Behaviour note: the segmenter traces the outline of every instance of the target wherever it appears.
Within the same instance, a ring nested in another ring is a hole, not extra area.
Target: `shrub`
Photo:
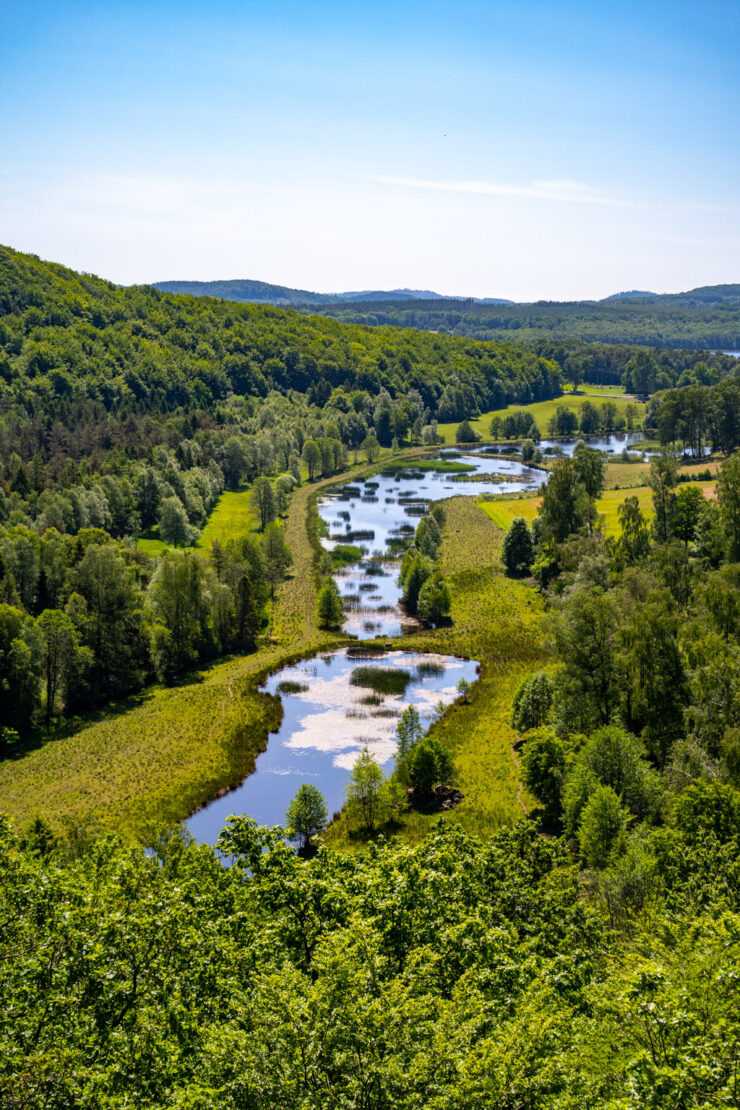
[[[457,428],[455,437],[457,443],[476,443],[482,438],[473,428],[468,420],[463,420]]]
[[[408,773],[409,781],[415,792],[421,795],[429,795],[436,784],[446,784],[452,779],[454,772],[454,765],[448,749],[435,737],[426,737],[415,744],[408,757]]]

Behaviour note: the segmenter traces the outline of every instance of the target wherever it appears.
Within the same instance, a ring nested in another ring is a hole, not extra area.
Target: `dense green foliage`
[[[671,348],[700,348],[740,350],[740,305],[736,293],[725,299],[721,294],[691,303],[676,297],[659,297],[648,301],[635,299],[600,302],[539,302],[532,304],[478,304],[468,301],[428,301],[340,304],[316,306],[308,310],[325,314],[346,322],[365,325],[411,327],[452,335],[472,337],[481,340],[512,338],[534,342],[555,340],[563,344],[574,339],[609,344],[635,344]],[[737,291],[737,286],[720,287]]]
[[[697,486],[677,486],[677,461],[667,453],[652,459],[649,475],[655,513],[649,529],[635,498],[627,498],[620,510],[621,535],[605,541],[593,508],[604,478],[593,451],[586,449],[556,463],[533,528],[537,549],[534,572],[547,593],[552,613],[552,639],[558,665],[552,675],[533,676],[520,687],[514,702],[513,722],[525,735],[524,754],[525,782],[542,804],[546,818],[577,840],[584,863],[599,870],[623,860],[635,867],[648,831],[676,821],[686,830],[711,831],[722,840],[734,835],[740,806],[737,744],[740,697],[738,530],[740,519],[740,454],[731,455],[720,467],[716,501],[706,501]]]
[[[209,559],[196,552],[167,552],[156,562],[98,529],[84,529],[73,537],[48,528],[42,535],[21,524],[0,531],[0,683],[5,694],[0,701],[0,724],[26,732],[37,719],[44,701],[46,720],[61,711],[72,712],[134,692],[155,676],[170,680],[203,661],[232,650],[253,651],[270,585],[281,578],[290,561],[279,524],[271,525],[262,544],[247,538],[212,547]],[[274,558],[275,545],[284,553],[281,561]]]
[[[399,583],[402,588],[402,600],[406,612],[416,615],[428,623],[436,625],[448,617],[451,605],[451,597],[448,583],[435,567],[442,539],[441,528],[445,520],[444,508],[438,504],[432,506],[431,511],[419,521],[411,546],[407,547],[402,560],[399,575]]]
[[[324,830],[328,821],[328,812],[324,798],[319,789],[314,784],[303,783],[289,805],[286,814],[286,823],[292,839],[300,841],[302,848],[307,849],[313,838]]]
[[[504,565],[508,574],[514,577],[520,577],[527,576],[530,572],[534,557],[534,550],[531,532],[526,520],[520,516],[513,520],[504,540],[502,555]]]
[[[89,848],[56,846],[41,822],[31,830],[23,847],[2,827],[0,884],[3,1009],[0,1018],[0,1102],[10,1110],[97,1110],[116,1107],[289,1110],[407,1110],[526,1106],[536,1110],[571,1110],[609,1106],[694,1108],[735,1105],[740,1014],[734,984],[740,969],[737,839],[720,842],[709,832],[700,841],[679,828],[652,838],[640,874],[608,873],[601,897],[589,905],[562,842],[543,840],[527,825],[502,831],[485,844],[443,827],[413,850],[390,843],[354,856],[323,850],[308,863],[296,857],[279,835],[238,817],[221,839],[234,864],[224,869],[209,848],[164,837],[150,856],[106,838]],[[634,907],[639,888],[646,912]]]
[[[734,379],[727,379],[712,386],[698,385],[658,393],[651,401],[646,416],[646,426],[655,430],[662,444],[683,444],[684,449],[700,456],[705,446],[729,454],[740,445],[740,382]]]
[[[0,260],[0,601],[8,605],[0,653],[0,684],[20,693],[13,705],[2,705],[2,726],[27,730],[39,716],[44,688],[47,720],[60,709],[73,711],[136,691],[154,675],[170,678],[225,651],[254,647],[262,606],[285,574],[291,558],[274,519],[286,513],[288,498],[307,472],[310,481],[339,473],[362,448],[369,459],[398,440],[421,442],[433,419],[474,416],[491,405],[552,396],[559,391],[559,368],[523,348],[348,326],[277,309],[166,295],[151,288],[123,288],[2,247]],[[159,555],[163,547],[187,548],[195,542],[224,489],[235,490],[251,482],[253,511],[265,540],[258,548],[155,562],[134,547],[142,535]],[[423,596],[426,620],[439,620],[449,610],[449,595],[441,585]],[[69,650],[50,645],[51,631]]]
[[[557,393],[559,378],[556,367],[523,348],[504,343],[482,344],[419,332],[342,326],[320,317],[307,318],[288,310],[163,294],[149,287],[117,288],[109,283],[2,247],[0,286],[3,396],[13,404],[43,406],[44,416],[64,422],[69,435],[84,418],[82,409],[115,423],[127,414],[162,414],[185,410],[212,410],[232,394],[241,397],[267,397],[271,391],[308,393],[309,401],[324,405],[337,388],[350,397],[338,411],[358,411],[367,399],[387,390],[390,398],[402,398],[414,389],[432,414],[446,412],[461,418],[511,400],[531,400]],[[126,437],[126,446],[136,446],[133,427]]]

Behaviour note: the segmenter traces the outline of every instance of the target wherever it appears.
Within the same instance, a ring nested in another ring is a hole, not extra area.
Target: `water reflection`
[[[214,844],[229,814],[246,814],[267,825],[283,823],[287,806],[303,781],[316,784],[324,795],[330,814],[341,808],[348,775],[360,749],[366,744],[387,771],[391,770],[396,747],[395,732],[401,712],[410,704],[416,705],[427,729],[436,718],[439,706],[446,706],[456,699],[459,679],[475,682],[478,663],[453,657],[401,651],[379,651],[360,656],[345,649],[287,666],[269,678],[264,688],[268,693],[280,693],[285,714],[280,728],[256,762],[256,770],[234,791],[214,801],[187,820],[187,828],[196,839]],[[374,683],[362,670],[368,668],[390,674],[399,681]],[[377,687],[391,686],[389,693]]]
[[[416,626],[415,622],[405,616],[399,606],[400,592],[397,582],[398,566],[388,562],[389,557],[400,555],[432,501],[458,495],[479,495],[483,493],[514,493],[537,489],[546,481],[547,473],[518,461],[474,451],[439,452],[441,461],[461,464],[458,472],[428,469],[413,463],[346,484],[320,499],[318,508],[329,534],[322,541],[328,551],[340,544],[351,544],[362,549],[363,559],[336,575],[337,584],[345,601],[345,630],[360,639],[395,636]]]

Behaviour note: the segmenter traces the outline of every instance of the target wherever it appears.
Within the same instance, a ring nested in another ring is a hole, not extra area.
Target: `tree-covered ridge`
[[[46,718],[134,692],[155,675],[167,679],[226,651],[253,649],[264,606],[291,562],[274,517],[284,515],[290,494],[307,473],[310,480],[340,472],[364,444],[368,455],[397,441],[422,442],[437,416],[451,418],[515,398],[531,399],[559,392],[559,369],[552,363],[514,345],[472,343],[411,332],[357,328],[278,309],[164,295],[150,288],[127,289],[3,248],[0,259],[0,619],[0,728],[26,733],[40,715],[40,691],[45,687]],[[262,541],[188,557],[167,553],[157,566],[134,546],[141,534],[183,549],[193,544],[224,489],[237,490],[244,481],[252,483]]]
[[[106,413],[163,413],[185,408],[213,409],[231,393],[260,398],[271,390],[304,392],[314,385],[324,403],[334,388],[377,394],[382,387],[394,398],[416,389],[433,415],[451,407],[454,419],[473,404],[484,410],[514,400],[529,400],[553,395],[560,385],[556,368],[531,352],[511,344],[482,344],[409,331],[346,326],[318,317],[308,319],[291,310],[162,294],[150,287],[117,288],[110,284],[2,247],[0,254],[0,370],[3,408],[18,408],[47,420],[76,418],[75,405],[98,402]]]
[[[675,300],[671,298],[610,300],[605,302],[539,302],[532,304],[478,304],[468,301],[426,301],[325,305],[309,309],[346,322],[363,325],[410,327],[481,340],[508,339],[530,342],[545,338],[565,340],[571,338],[606,343],[619,343],[671,348],[740,350],[740,307],[736,296],[721,300],[710,298],[687,302],[678,295]]]

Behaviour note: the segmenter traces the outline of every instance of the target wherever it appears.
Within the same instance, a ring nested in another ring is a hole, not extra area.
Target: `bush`
[[[343,616],[343,607],[341,595],[333,579],[329,578],[322,587],[318,599],[318,613],[321,627],[336,627],[341,623]]]
[[[463,420],[456,430],[455,438],[457,443],[462,443],[466,444],[479,442],[481,437],[473,428],[468,420]]]
[[[325,801],[321,792],[315,785],[303,783],[289,805],[286,816],[290,839],[301,841],[301,845],[304,849],[308,847],[312,838],[322,831],[326,826],[328,819],[328,813]]]
[[[436,624],[448,616],[451,608],[451,594],[446,580],[442,575],[435,574],[425,582],[419,593],[418,602],[418,615],[426,622]]]
[[[567,765],[567,751],[565,746],[550,729],[541,729],[530,737],[524,746],[522,759],[525,785],[543,806],[547,818],[552,821],[559,820],[561,809],[561,792]]]
[[[579,845],[583,857],[587,865],[597,870],[606,867],[623,849],[628,816],[614,790],[607,786],[599,786],[592,795],[584,810],[578,834]]]
[[[448,783],[454,775],[454,765],[448,749],[435,737],[426,737],[415,744],[408,757],[408,773],[409,781],[414,791],[420,795],[427,795],[431,793],[435,785]]]
[[[740,836],[740,793],[728,784],[713,781],[695,783],[683,792],[676,801],[674,811],[676,825],[683,834],[693,840],[707,833],[712,834],[723,842]]]

